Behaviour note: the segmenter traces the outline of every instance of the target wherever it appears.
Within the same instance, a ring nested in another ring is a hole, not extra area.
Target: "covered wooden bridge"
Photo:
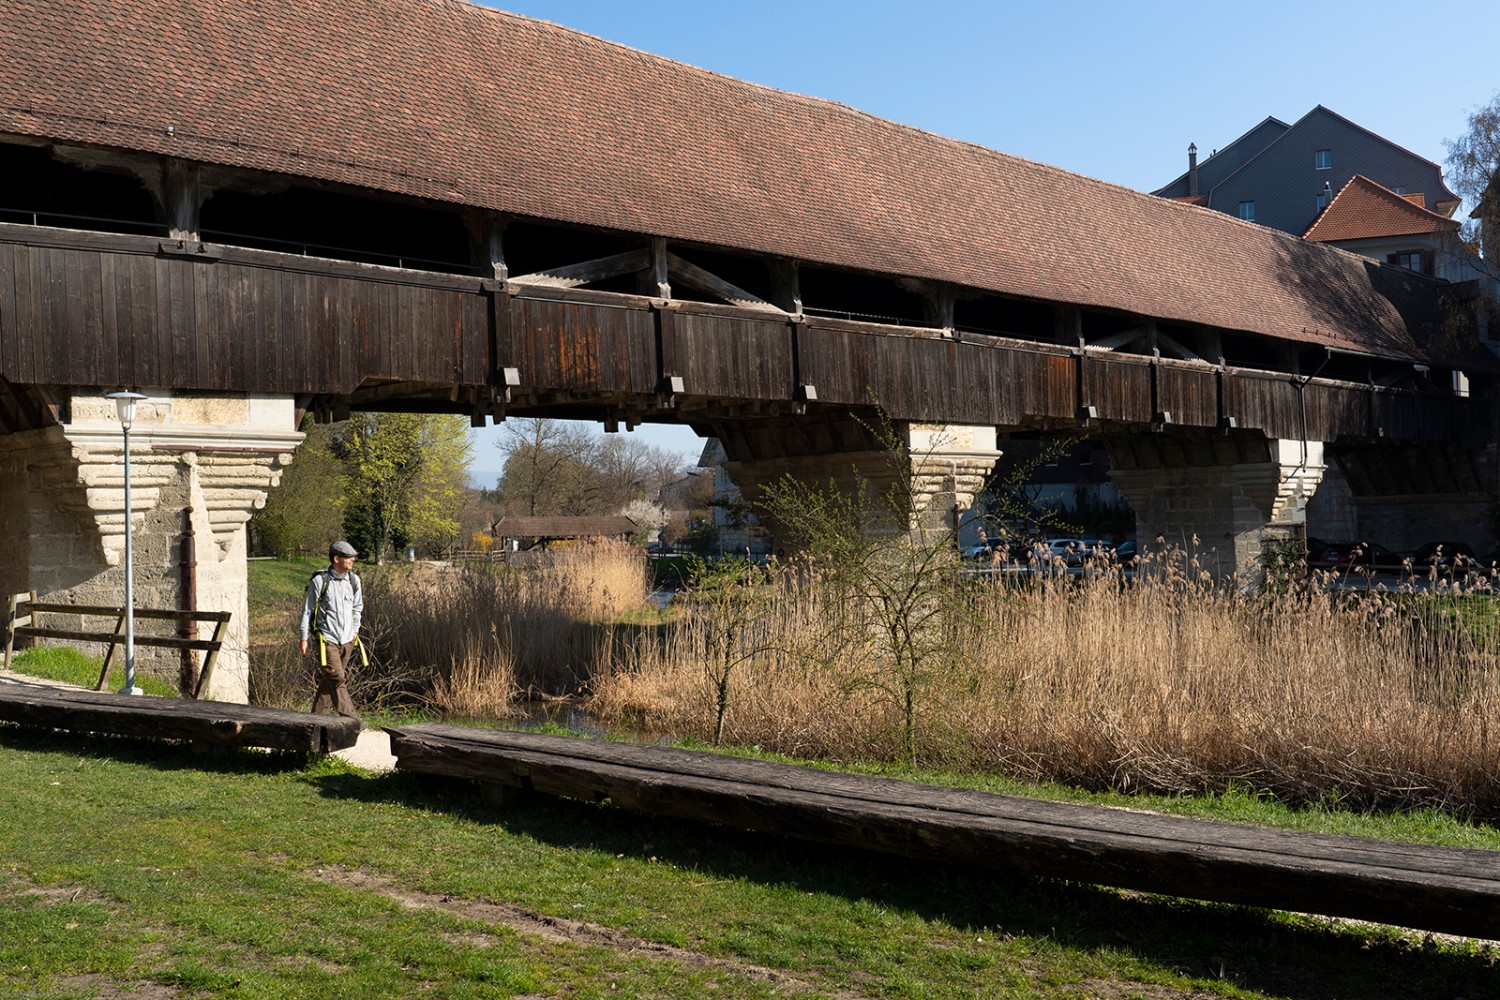
[[[0,161],[12,195],[0,209],[0,556],[0,586],[97,605],[113,603],[124,536],[119,429],[102,394],[119,386],[142,390],[136,510],[157,605],[187,606],[173,561],[189,528],[199,537],[198,583],[242,623],[244,524],[294,453],[303,414],[333,419],[357,408],[466,413],[478,424],[510,414],[598,419],[610,430],[672,420],[723,440],[730,474],[746,492],[781,475],[893,476],[888,456],[867,429],[877,408],[894,422],[929,510],[952,510],[979,491],[1010,436],[1084,430],[1103,439],[1144,538],[1216,538],[1232,571],[1327,501],[1342,524],[1377,519],[1397,530],[1470,538],[1494,492],[1495,361],[1473,334],[1473,292],[1240,221],[900,125],[827,101],[771,90],[462,0],[350,0],[335,16],[295,0],[226,5],[208,0],[58,0],[18,5],[0,24]],[[218,677],[227,693],[243,682],[243,635],[229,634]]]

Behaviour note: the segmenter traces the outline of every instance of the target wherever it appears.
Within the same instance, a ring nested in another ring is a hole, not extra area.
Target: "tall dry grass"
[[[644,555],[637,547],[619,541],[571,544],[534,557],[523,566],[483,564],[453,566],[425,564],[372,567],[363,573],[365,607],[363,638],[371,663],[351,669],[348,680],[351,694],[362,711],[419,706],[453,717],[504,718],[517,700],[536,694],[571,694],[587,687],[611,641],[605,624],[647,606],[649,590]],[[252,660],[252,694],[257,703],[301,707],[311,700],[314,683],[310,663],[281,643]]]
[[[919,764],[991,771],[1094,788],[1185,793],[1249,786],[1295,802],[1337,800],[1355,808],[1434,808],[1500,817],[1500,746],[1491,734],[1500,722],[1500,675],[1488,600],[1449,589],[1427,594],[1373,593],[1354,595],[1311,585],[1280,595],[1253,595],[1208,581],[1180,556],[1148,564],[1132,586],[1113,568],[1087,578],[1030,578],[1023,587],[968,582],[949,597],[963,607],[941,624],[962,655],[920,680],[914,753]],[[740,653],[730,683],[725,740],[798,755],[846,759],[899,759],[903,754],[900,708],[880,685],[883,669],[874,644],[833,641],[857,614],[847,593],[830,592],[816,572],[780,571],[755,589],[758,619],[731,636]],[[705,666],[724,641],[723,617],[688,602],[665,640],[635,649],[596,681],[592,710],[603,718],[712,739],[716,719],[716,680]]]

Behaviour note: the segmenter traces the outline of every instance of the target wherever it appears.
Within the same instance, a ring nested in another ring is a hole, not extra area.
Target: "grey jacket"
[[[363,605],[362,587],[358,575],[352,571],[344,576],[336,575],[331,567],[313,574],[309,582],[299,626],[299,638],[306,641],[314,633],[333,643],[342,644],[353,641],[358,634],[362,619]]]

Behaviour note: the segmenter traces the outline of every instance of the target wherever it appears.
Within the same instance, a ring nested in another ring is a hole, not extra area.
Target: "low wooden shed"
[[[544,548],[553,542],[589,539],[631,539],[639,533],[640,528],[632,518],[623,516],[606,516],[502,517],[493,524],[492,533],[496,543],[505,551],[525,551],[539,547]]]

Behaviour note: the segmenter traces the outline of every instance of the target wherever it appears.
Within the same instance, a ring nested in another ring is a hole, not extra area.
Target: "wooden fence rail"
[[[37,601],[35,593],[14,594],[9,598],[5,634],[4,667],[9,670],[17,638],[46,638],[107,644],[107,650],[95,690],[104,691],[115,650],[124,643],[125,609],[119,606],[92,606]],[[192,695],[196,699],[207,687],[231,617],[231,612],[195,611],[135,608],[132,616],[139,620],[215,623],[212,639],[191,639],[173,636],[133,636],[135,645],[206,652],[207,656]],[[44,627],[39,620],[42,613],[63,614],[85,617],[114,618],[112,631]]]

